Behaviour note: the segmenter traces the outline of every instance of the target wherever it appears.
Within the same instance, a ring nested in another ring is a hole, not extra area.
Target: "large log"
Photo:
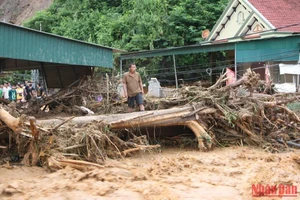
[[[209,108],[199,109],[198,113],[193,113],[194,109],[192,106],[187,106],[183,107],[175,108],[163,110],[136,112],[123,114],[105,115],[89,116],[75,117],[69,121],[75,124],[79,127],[87,123],[95,121],[101,122],[109,125],[111,130],[122,130],[127,128],[138,127],[155,127],[178,126],[185,126],[191,129],[195,135],[198,141],[198,147],[202,150],[206,150],[211,148],[211,138],[207,132],[206,127],[198,122],[196,115],[199,114],[206,114],[217,111],[214,109]],[[65,121],[65,119],[52,119],[50,120],[38,120],[37,124],[50,127],[55,127]],[[189,115],[191,112],[194,115]]]
[[[166,115],[173,114],[179,112],[189,111],[193,109],[189,106],[187,107],[175,108],[162,110],[150,111],[139,112],[125,113],[120,114],[102,115],[85,116],[75,117],[69,121],[75,124],[79,127],[80,127],[85,124],[88,123],[95,121],[100,121],[108,124],[119,123],[123,123],[123,122],[132,120],[141,119],[145,117],[149,117],[150,118],[161,115]],[[37,124],[41,126],[50,127],[52,127],[60,124],[66,120],[65,118],[57,118],[55,119],[37,120]]]
[[[4,122],[7,126],[13,130],[14,132],[19,133],[22,131],[22,127],[21,123],[22,123],[20,119],[18,118],[16,118],[10,115],[7,111],[2,108],[0,108],[0,120]]]
[[[80,127],[85,124],[95,121],[100,121],[105,123],[111,125],[112,128],[126,128],[130,125],[131,126],[135,126],[148,125],[148,123],[155,124],[153,123],[159,124],[163,123],[167,121],[173,120],[177,122],[183,122],[197,119],[195,116],[194,108],[190,106],[183,106],[185,107],[180,107],[169,109],[150,111],[138,112],[118,114],[105,115],[101,115],[85,116],[75,117],[68,121],[73,123]],[[58,118],[54,119],[37,120],[38,126],[52,127],[52,128],[62,123],[67,119],[63,118]],[[203,109],[198,109],[198,114],[211,114],[217,111],[213,108],[205,108]]]

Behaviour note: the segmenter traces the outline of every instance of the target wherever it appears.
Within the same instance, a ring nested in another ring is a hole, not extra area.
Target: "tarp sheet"
[[[296,75],[300,74],[300,64],[293,65],[287,64],[279,64],[280,71],[280,75],[287,74],[292,74]]]
[[[276,91],[284,93],[291,93],[296,92],[296,85],[293,83],[285,83],[281,84],[275,84],[275,86],[274,87]]]

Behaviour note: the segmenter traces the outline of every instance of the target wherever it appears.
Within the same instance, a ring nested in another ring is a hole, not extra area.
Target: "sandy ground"
[[[292,184],[298,186],[298,199],[300,198],[299,190],[300,184],[300,163],[295,162],[295,158],[300,158],[300,150],[288,153],[274,154],[267,153],[250,147],[229,147],[231,148],[218,149],[205,153],[194,150],[178,149],[168,149],[164,150],[160,153],[155,153],[139,154],[134,157],[118,161],[114,160],[108,160],[107,164],[101,169],[96,169],[86,172],[82,172],[68,167],[53,173],[47,172],[45,169],[36,167],[25,167],[15,166],[11,169],[3,165],[0,169],[0,200],[12,199],[16,200],[43,199],[69,200],[104,199],[141,199],[152,200],[161,199],[165,200],[188,199],[252,199],[252,183],[273,184]],[[297,199],[297,198],[282,198],[285,199]],[[264,198],[267,199],[277,199],[275,198]]]

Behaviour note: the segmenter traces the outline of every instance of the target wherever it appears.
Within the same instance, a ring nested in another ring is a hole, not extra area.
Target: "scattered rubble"
[[[52,103],[58,103],[52,109],[58,109],[61,105],[67,110],[82,106],[97,114],[102,113],[112,113],[108,115],[95,115],[78,117],[74,116],[66,119],[35,120],[35,118],[12,114],[12,109],[6,106],[0,108],[0,130],[2,134],[13,138],[8,145],[11,147],[12,141],[16,143],[18,155],[23,159],[23,163],[30,166],[38,165],[47,166],[53,171],[68,166],[81,170],[85,170],[91,167],[101,167],[107,158],[121,158],[137,151],[154,150],[161,146],[159,142],[149,144],[149,138],[145,135],[136,134],[133,130],[138,128],[151,127],[186,126],[195,134],[199,149],[203,151],[211,150],[215,146],[242,145],[253,145],[261,147],[270,152],[277,152],[300,147],[300,118],[285,105],[288,103],[298,100],[300,93],[284,94],[264,94],[255,92],[261,84],[258,73],[248,70],[241,79],[230,85],[224,86],[223,84],[226,80],[226,74],[222,75],[214,85],[207,88],[199,86],[184,86],[178,90],[177,98],[167,98],[154,101],[145,101],[148,108],[155,105],[162,105],[168,109],[151,111],[120,114],[112,114],[120,112],[117,105],[121,105],[122,101],[118,95],[117,88],[114,81],[108,82],[108,78],[96,81],[91,79],[79,82],[77,86],[62,90],[48,97],[44,102],[40,102],[39,108],[51,107]],[[125,137],[121,132],[125,130],[129,133]],[[2,149],[8,146],[0,143]],[[240,90],[246,91],[241,95]]]

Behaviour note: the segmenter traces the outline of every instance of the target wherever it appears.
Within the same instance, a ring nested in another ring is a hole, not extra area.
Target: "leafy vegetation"
[[[194,44],[202,40],[201,36],[201,32],[206,29],[211,29],[227,4],[228,0],[128,0],[116,0],[112,1],[96,0],[55,0],[48,10],[39,12],[31,19],[23,24],[24,26],[39,30],[41,27],[43,31],[61,35],[72,38],[114,47],[130,51],[145,50]]]
[[[30,78],[31,76],[30,71],[26,70],[25,72],[24,70],[22,71],[5,72],[2,72],[0,75],[0,84],[4,84],[4,83],[8,82],[14,85],[16,85],[18,83],[24,83],[25,80],[29,80],[32,78]]]
[[[201,34],[203,30],[207,29],[211,30],[227,4],[229,0],[116,0],[112,1],[102,0],[55,0],[49,9],[38,13],[31,19],[24,23],[24,26],[35,29],[60,35],[70,38],[81,40],[131,51],[149,50],[163,48],[195,44],[202,41]],[[147,66],[147,69],[153,69],[153,73],[158,72],[159,68],[169,67],[173,65],[172,57],[164,57],[153,59],[142,59],[138,60],[139,66]],[[180,56],[177,60],[178,67],[195,63],[204,63],[208,61],[207,54],[198,54],[190,56]],[[172,69],[166,71],[172,72]]]

